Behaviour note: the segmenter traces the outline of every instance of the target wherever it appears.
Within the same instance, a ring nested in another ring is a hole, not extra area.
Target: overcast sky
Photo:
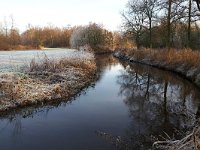
[[[3,21],[5,17],[9,20],[9,15],[13,15],[17,27],[21,30],[25,30],[28,24],[35,26],[44,26],[50,24],[61,27],[65,27],[69,24],[73,26],[76,25],[84,25],[90,22],[94,22],[102,24],[109,30],[117,30],[120,24],[121,20],[120,12],[123,10],[128,0],[2,0],[0,7],[0,22],[4,22]]]

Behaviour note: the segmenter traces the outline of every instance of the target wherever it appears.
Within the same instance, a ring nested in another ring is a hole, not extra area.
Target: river
[[[20,109],[14,110],[0,116],[0,149],[3,150],[64,150],[103,150],[126,149],[146,149],[151,148],[152,142],[158,139],[161,140],[171,138],[179,138],[185,134],[185,131],[192,129],[196,119],[200,113],[200,92],[193,84],[181,78],[175,74],[160,70],[147,66],[136,64],[129,65],[125,62],[121,62],[111,56],[97,56],[98,76],[96,82],[82,92],[76,97],[69,101],[65,101]]]

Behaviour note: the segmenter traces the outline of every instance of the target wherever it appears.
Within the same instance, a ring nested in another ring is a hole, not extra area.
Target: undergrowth
[[[137,60],[141,60],[145,59],[154,60],[167,63],[168,64],[172,64],[170,65],[177,64],[186,64],[189,66],[200,67],[200,52],[198,51],[193,51],[190,49],[184,49],[180,50],[172,49],[169,51],[165,49],[143,49],[145,48],[137,50],[135,49],[127,49],[123,50],[124,54],[129,55],[127,56],[132,56]]]

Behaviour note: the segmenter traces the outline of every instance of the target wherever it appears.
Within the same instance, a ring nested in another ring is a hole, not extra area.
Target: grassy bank
[[[194,83],[199,87],[200,87],[200,53],[199,51],[195,51],[184,49],[186,50],[172,50],[168,51],[163,49],[164,50],[139,49],[141,50],[131,49],[124,49],[122,50],[116,50],[114,54],[116,57],[127,60],[131,62],[138,62],[144,64],[150,65],[156,67],[175,72],[183,76]]]
[[[64,58],[57,60],[49,59],[46,55],[41,62],[37,62],[34,58],[27,69],[20,73],[13,72],[7,73],[0,73],[0,111],[4,111],[15,108],[35,104],[66,99],[70,98],[79,92],[85,87],[89,85],[94,79],[96,70],[96,66],[94,58],[92,54],[85,52],[86,57],[80,57]]]

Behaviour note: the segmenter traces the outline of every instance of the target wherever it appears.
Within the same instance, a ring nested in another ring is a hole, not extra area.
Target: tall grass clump
[[[63,58],[58,60],[54,59],[49,59],[46,55],[41,59],[40,60],[42,61],[37,61],[35,58],[31,60],[29,68],[30,73],[31,72],[50,72],[57,73],[65,71],[69,68],[74,68],[89,69],[94,69],[96,66],[95,61],[91,59],[80,60],[79,58],[69,58],[71,59],[65,58],[67,59]]]

